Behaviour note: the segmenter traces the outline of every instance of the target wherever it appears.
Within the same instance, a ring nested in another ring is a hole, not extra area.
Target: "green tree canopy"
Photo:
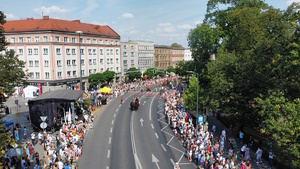
[[[167,72],[171,72],[176,73],[176,71],[174,67],[172,66],[168,66],[166,70]]]
[[[128,72],[127,76],[129,79],[131,81],[135,79],[140,79],[141,77],[141,73],[137,68],[133,67],[129,69],[128,68]]]
[[[173,47],[182,47],[182,45],[177,43],[174,43],[170,46]]]

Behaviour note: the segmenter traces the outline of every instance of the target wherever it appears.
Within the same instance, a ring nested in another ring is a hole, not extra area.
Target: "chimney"
[[[43,20],[48,20],[49,18],[49,16],[43,16]]]
[[[73,22],[81,23],[80,22],[80,20],[73,20]]]

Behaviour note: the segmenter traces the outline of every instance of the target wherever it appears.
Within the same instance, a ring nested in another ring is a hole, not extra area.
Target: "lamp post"
[[[80,39],[80,35],[84,32],[80,31],[76,31],[75,33],[79,35],[79,55],[80,65],[79,63],[80,67],[80,91],[82,91],[82,68],[81,65],[82,67],[81,58],[81,54]]]
[[[199,78],[199,73],[192,71],[186,71],[189,73],[196,74],[197,76],[197,106],[196,110],[197,109],[196,111],[197,113],[196,126],[198,126],[198,115],[199,117],[198,110],[198,99],[199,91],[198,93],[199,80],[198,82]]]

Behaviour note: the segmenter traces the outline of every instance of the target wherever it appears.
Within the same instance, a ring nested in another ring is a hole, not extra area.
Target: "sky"
[[[195,28],[197,24],[201,24],[205,16],[207,0],[0,0],[1,5],[0,10],[4,12],[8,20],[24,19],[28,17],[32,17],[36,19],[42,18],[43,15],[47,15],[51,18],[55,18],[67,20],[80,20],[85,23],[90,23],[102,25],[108,25],[118,33],[121,37],[121,43],[130,40],[137,40],[150,41],[160,45],[170,45],[173,43],[179,43],[184,47],[188,48],[187,36],[191,29]],[[293,2],[300,2],[300,0],[265,0],[266,3],[275,7],[276,8],[285,9]]]

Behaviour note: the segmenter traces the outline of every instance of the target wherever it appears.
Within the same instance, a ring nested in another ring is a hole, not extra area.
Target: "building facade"
[[[167,69],[167,67],[171,65],[171,53],[172,49],[171,46],[157,45],[155,45],[154,48],[154,67],[158,69],[163,69],[163,70]]]
[[[171,56],[172,63],[171,65],[172,67],[173,65],[174,69],[179,61],[183,61],[184,60],[184,56],[185,50],[183,47],[172,47],[172,51]]]
[[[192,57],[192,52],[190,48],[188,48],[184,50],[184,61],[189,61],[193,60]]]
[[[26,77],[28,83],[32,85],[42,84],[43,91],[52,89],[52,90],[64,88],[78,89],[81,73],[83,81],[83,89],[87,89],[87,77],[91,74],[107,70],[111,70],[117,72],[121,71],[120,54],[120,36],[112,29],[108,26],[102,26],[80,22],[80,20],[68,21],[69,20],[52,19],[45,15],[42,19],[8,20],[4,25],[6,39],[10,44],[8,50],[14,49],[20,60],[26,61],[25,70],[28,70]],[[79,39],[79,34],[75,31],[81,31]],[[80,68],[81,61],[81,70]]]
[[[136,67],[138,69],[143,72],[147,69],[153,67],[154,46],[154,42],[142,41],[134,41],[130,40],[130,41],[121,43],[122,57],[121,55],[123,73],[121,74],[124,74],[128,69],[132,67]]]

